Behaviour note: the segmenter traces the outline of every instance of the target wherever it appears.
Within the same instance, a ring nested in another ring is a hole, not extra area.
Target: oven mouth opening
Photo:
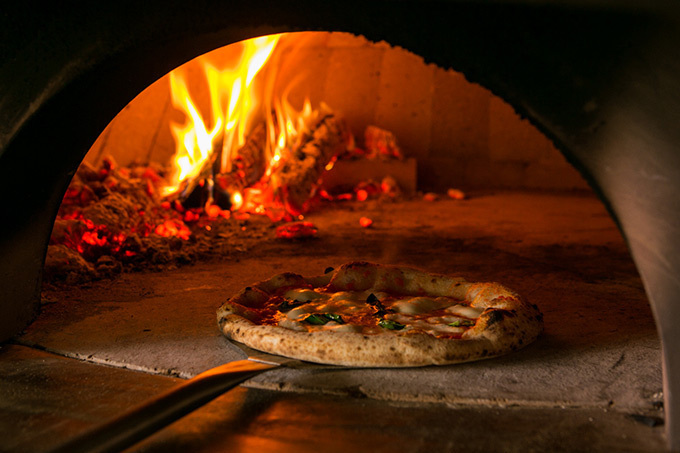
[[[255,388],[336,394],[411,403],[437,402],[460,405],[610,408],[657,417],[662,394],[658,339],[641,282],[618,230],[600,203],[549,142],[499,98],[455,72],[429,65],[411,53],[349,34],[314,34],[306,38],[315,43],[306,55],[331,54],[336,60],[317,59],[317,66],[345,67],[363,53],[367,68],[354,68],[369,75],[368,87],[346,83],[338,93],[312,69],[318,80],[299,84],[316,92],[310,103],[319,107],[322,101],[341,112],[359,138],[339,141],[345,154],[351,144],[365,149],[366,128],[374,125],[385,143],[397,143],[385,157],[378,147],[373,158],[361,155],[322,163],[324,177],[347,165],[346,177],[366,174],[366,179],[348,185],[344,176],[337,181],[338,193],[320,184],[315,193],[347,194],[350,199],[320,200],[303,212],[285,210],[282,217],[238,210],[230,197],[226,205],[210,199],[199,181],[225,174],[208,163],[184,198],[179,188],[171,201],[158,196],[158,210],[174,217],[148,227],[149,234],[130,241],[130,231],[119,243],[133,248],[112,248],[109,234],[98,227],[118,228],[115,203],[88,210],[102,220],[90,228],[84,218],[61,218],[54,231],[85,236],[84,272],[78,265],[63,266],[67,254],[48,255],[47,273],[58,283],[44,288],[44,313],[21,338],[21,343],[90,361],[185,378],[240,355],[228,347],[214,326],[214,312],[224,300],[246,286],[286,270],[312,276],[350,261],[363,260],[420,267],[438,273],[459,274],[472,281],[500,281],[536,302],[546,314],[547,333],[533,346],[504,358],[440,369],[341,372],[341,377],[322,376],[312,379],[293,372],[264,377],[248,384]],[[79,171],[80,185],[65,196],[76,203],[106,200],[87,197],[92,193],[112,193],[136,178],[134,190],[143,195],[160,194],[164,186],[149,186],[176,155],[169,124],[181,124],[187,116],[172,110],[169,76],[129,105],[102,134]],[[398,193],[381,188],[387,174],[373,175],[386,167],[399,174]],[[382,94],[367,113],[365,96],[349,97],[346,90]],[[163,107],[160,112],[143,114],[136,112],[135,102]],[[452,382],[477,382],[480,371],[486,374],[485,386],[469,385],[464,392]],[[144,136],[142,151],[128,140],[132,130]],[[426,89],[413,88],[413,81],[425,78],[431,82]],[[428,109],[410,89],[429,95]],[[304,93],[297,93],[297,111],[304,111]],[[435,110],[438,102],[461,109]],[[135,126],[150,117],[151,130]],[[147,157],[156,153],[166,156],[162,163]],[[339,78],[338,71],[327,70],[326,78]],[[418,123],[420,116],[428,116],[427,126]],[[114,149],[123,149],[122,154],[106,157]],[[204,73],[194,69],[200,85]],[[431,384],[425,390],[418,383],[424,380]],[[141,154],[147,162],[134,163]],[[430,145],[423,150],[423,135]],[[69,231],[77,223],[85,228]],[[397,73],[382,71],[386,65]],[[211,112],[208,102],[201,111]]]
[[[458,64],[468,76],[495,90],[558,142],[564,155],[587,176],[621,228],[642,274],[664,344],[663,360],[669,446],[677,443],[674,399],[673,295],[676,281],[658,270],[674,268],[677,260],[664,254],[676,245],[675,233],[663,219],[677,197],[673,192],[675,164],[673,129],[664,127],[677,109],[672,97],[661,99],[677,85],[667,57],[673,55],[675,11],[658,7],[586,8],[576,5],[433,4],[430,10],[403,3],[384,13],[386,20],[374,24],[332,5],[309,14],[287,13],[264,20],[250,5],[227,19],[206,17],[184,28],[202,13],[187,6],[188,17],[174,18],[170,8],[158,11],[157,30],[144,21],[109,13],[104,21],[40,49],[49,30],[33,39],[31,27],[9,26],[9,51],[36,50],[34,62],[16,61],[16,75],[9,76],[11,90],[2,106],[19,107],[20,119],[9,113],[8,142],[3,142],[0,171],[6,208],[18,221],[3,225],[2,254],[10,258],[1,266],[5,284],[4,339],[19,332],[36,313],[44,254],[53,213],[84,149],[133,89],[161,73],[163,54],[173,62],[210,42],[231,42],[237,37],[254,36],[253,30],[286,30],[330,27],[390,38],[443,64]],[[309,275],[330,264],[321,245],[331,245],[337,260],[362,253],[396,261],[438,257],[424,264],[434,269],[466,268],[474,278],[492,275],[534,298],[546,300],[552,329],[539,346],[516,359],[530,368],[496,367],[488,383],[490,399],[469,400],[445,390],[435,375],[422,376],[434,391],[417,394],[425,401],[508,403],[586,405],[593,401],[637,416],[660,415],[660,350],[639,278],[623,241],[600,204],[589,195],[519,194],[462,184],[463,176],[480,179],[469,156],[448,167],[446,154],[416,160],[420,191],[445,194],[450,185],[470,195],[464,202],[446,198],[427,203],[420,199],[405,210],[390,210],[393,223],[403,222],[403,230],[381,227],[375,216],[369,229],[354,221],[346,226],[329,215],[326,224],[316,221],[320,236],[307,240],[315,254],[301,255],[299,243],[289,243],[282,255],[246,253],[225,263],[210,262],[151,274],[112,272],[113,280],[101,279],[60,292],[45,291],[42,316],[15,340],[23,344],[78,358],[165,374],[188,376],[222,355],[221,345],[211,359],[192,357],[198,347],[172,352],[155,346],[184,342],[177,339],[219,338],[212,327],[205,330],[185,322],[170,326],[169,318],[186,320],[217,307],[225,292],[239,289],[243,281],[256,281],[290,265]],[[34,150],[41,153],[40,183],[24,189],[32,204],[9,195],[36,166],[25,156]],[[343,395],[376,397],[386,387],[379,384],[409,377],[390,373],[364,388],[359,384],[342,387]],[[520,390],[515,376],[531,377],[532,365],[543,380],[504,399],[502,390]],[[75,130],[61,113],[67,110],[84,118],[82,133],[58,132]],[[105,333],[77,345],[75,326]],[[409,138],[401,128],[384,125],[407,151]],[[43,56],[49,87],[31,73]],[[559,365],[565,363],[586,372],[592,387]],[[107,86],[110,101],[94,106],[97,86]],[[298,376],[280,388],[302,391],[308,382]],[[139,344],[150,348],[145,360],[129,360],[131,350],[140,351]],[[65,9],[54,14],[68,25],[80,16]],[[587,302],[595,299],[607,307],[604,317]],[[424,188],[445,173],[446,187]],[[432,241],[446,245],[430,254],[422,252]],[[505,105],[489,101],[487,114],[505,109]],[[583,317],[570,324],[562,323],[568,311]],[[58,153],[46,151],[67,143],[72,135],[74,153],[66,145]],[[457,103],[461,98],[434,97],[432,102]],[[345,376],[347,385],[363,382],[362,376]],[[335,392],[339,387],[316,385],[314,391]],[[178,50],[161,49],[159,43],[179,43]],[[450,127],[449,141],[466,129]],[[486,365],[469,364],[464,370],[487,370]],[[379,254],[370,246],[377,241],[387,246]],[[78,41],[89,33],[98,38],[85,44]],[[126,72],[133,66],[140,66],[139,78]],[[390,28],[392,20],[404,25],[403,31]],[[446,49],[452,41],[469,47]],[[657,167],[648,181],[650,163]],[[501,229],[489,228],[491,217]],[[207,281],[189,270],[211,276]],[[425,33],[421,25],[437,25]],[[474,123],[475,115],[459,115]],[[105,18],[90,10],[93,20]],[[347,248],[347,241],[356,239],[355,247]],[[632,326],[633,331],[623,332],[621,325]],[[440,45],[430,37],[444,37]],[[198,32],[196,23],[209,26]],[[460,227],[461,218],[472,219]],[[275,13],[284,7],[272,4]]]
[[[210,255],[209,249],[252,249],[251,235],[297,240],[318,235],[318,226],[304,219],[307,214],[349,202],[373,204],[408,199],[463,201],[469,193],[483,193],[499,189],[589,191],[587,185],[547,139],[498,98],[455,71],[442,69],[403,49],[347,33],[303,32],[257,37],[214,50],[178,67],[139,94],[105,129],[89,151],[64,196],[49,244],[45,269],[45,282],[75,282],[114,275],[126,269],[175,266]],[[382,227],[379,217],[359,216],[355,223],[362,228]],[[269,224],[277,227],[274,233],[267,231]]]

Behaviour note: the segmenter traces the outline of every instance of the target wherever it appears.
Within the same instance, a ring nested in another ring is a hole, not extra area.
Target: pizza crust
[[[283,273],[244,289],[224,304],[217,312],[218,324],[225,336],[257,350],[312,362],[357,367],[409,367],[454,364],[499,356],[519,349],[534,341],[543,329],[542,315],[536,305],[531,305],[517,294],[497,283],[470,283],[459,277],[431,274],[415,269],[362,262],[353,262],[325,275],[307,278],[291,273]],[[450,296],[483,311],[473,327],[466,330],[460,339],[438,338],[426,333],[387,332],[375,334],[326,330],[310,332],[302,332],[274,325],[257,325],[258,311],[280,287],[303,286],[309,284],[316,288],[327,285],[338,291],[360,291],[364,290],[383,291],[405,295]]]

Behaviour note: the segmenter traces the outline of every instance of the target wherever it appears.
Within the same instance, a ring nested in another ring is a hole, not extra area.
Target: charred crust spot
[[[461,284],[462,283],[457,283],[453,286],[455,287],[459,287]]]
[[[487,326],[490,326],[494,324],[503,320],[506,316],[510,317],[514,317],[516,314],[512,311],[504,310],[500,309],[496,309],[489,312],[487,316]]]
[[[324,270],[324,274],[327,274],[334,271],[335,269],[332,267],[328,267]]]
[[[487,325],[490,326],[494,324],[503,320],[504,316],[501,310],[495,310],[490,312],[487,318]]]
[[[390,351],[396,351],[396,348],[392,346],[390,347]]]
[[[481,352],[481,356],[485,357],[486,355],[487,357],[488,353],[487,349],[485,349]]]
[[[363,338],[364,340],[368,340],[369,338],[369,337],[364,335]]]
[[[245,288],[245,291],[251,291],[252,289],[252,287],[248,286]]]

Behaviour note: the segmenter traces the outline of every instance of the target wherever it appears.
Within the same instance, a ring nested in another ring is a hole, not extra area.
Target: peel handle
[[[117,452],[135,444],[176,420],[202,406],[237,385],[261,373],[278,367],[278,364],[256,362],[248,360],[241,360],[222,365],[206,371],[112,420],[101,425],[57,447],[52,453],[99,452]]]

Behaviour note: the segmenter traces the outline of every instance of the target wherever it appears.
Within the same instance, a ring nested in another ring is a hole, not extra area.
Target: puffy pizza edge
[[[362,262],[353,262],[320,276],[306,278],[294,273],[282,273],[264,281],[245,288],[218,309],[218,325],[226,337],[262,351],[308,361],[330,364],[360,367],[403,367],[453,364],[494,357],[517,350],[533,342],[543,330],[542,314],[536,305],[530,304],[517,294],[497,283],[470,283],[461,278],[429,273],[415,269]],[[388,331],[370,334],[333,329],[312,331],[298,331],[276,325],[259,325],[259,307],[281,287],[310,286],[315,287],[329,286],[338,291],[388,291],[407,294],[426,294],[432,297],[453,297],[461,300],[480,313],[472,326],[468,328],[456,339],[440,338],[429,334]]]

